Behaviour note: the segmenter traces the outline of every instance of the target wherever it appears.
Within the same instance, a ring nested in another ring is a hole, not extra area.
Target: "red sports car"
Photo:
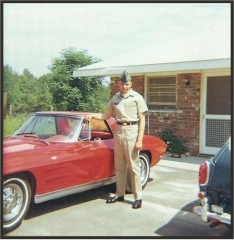
[[[89,113],[77,112],[37,112],[17,131],[10,137],[4,138],[3,159],[3,228],[6,232],[18,227],[27,213],[31,202],[38,203],[99,187],[115,182],[114,161],[113,154],[113,133],[116,123],[113,118],[103,121],[92,119],[90,123],[85,123],[84,118]],[[150,168],[158,163],[160,159],[165,153],[167,145],[160,139],[153,136],[145,135],[143,141],[143,147],[140,153],[140,162],[142,182],[142,187],[145,187],[149,178]],[[128,179],[127,188],[131,192],[131,186]]]

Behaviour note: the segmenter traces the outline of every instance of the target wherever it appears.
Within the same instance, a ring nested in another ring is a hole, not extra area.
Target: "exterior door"
[[[231,135],[231,79],[230,74],[221,73],[213,74],[205,74],[202,89],[203,89],[201,103],[201,123],[200,146],[200,153],[212,155],[215,155],[226,141]]]

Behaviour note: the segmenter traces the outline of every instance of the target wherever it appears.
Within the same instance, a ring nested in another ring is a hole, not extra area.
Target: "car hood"
[[[17,152],[34,149],[42,146],[46,145],[46,142],[36,138],[18,137],[8,137],[4,139],[3,144],[3,152],[4,154]]]

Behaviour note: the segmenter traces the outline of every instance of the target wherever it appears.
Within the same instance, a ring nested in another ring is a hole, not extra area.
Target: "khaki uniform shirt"
[[[135,91],[131,89],[130,89],[129,93],[124,95],[120,92],[117,93],[112,97],[107,106],[107,112],[111,114],[117,120],[115,121],[124,122],[130,122],[139,121],[138,113],[143,113],[149,110],[144,99],[140,94]]]

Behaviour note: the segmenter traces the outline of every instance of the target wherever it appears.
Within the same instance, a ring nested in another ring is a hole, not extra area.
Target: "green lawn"
[[[11,135],[24,123],[32,116],[30,115],[20,114],[14,117],[12,117],[6,116],[6,117],[3,122],[3,137],[6,137]]]

